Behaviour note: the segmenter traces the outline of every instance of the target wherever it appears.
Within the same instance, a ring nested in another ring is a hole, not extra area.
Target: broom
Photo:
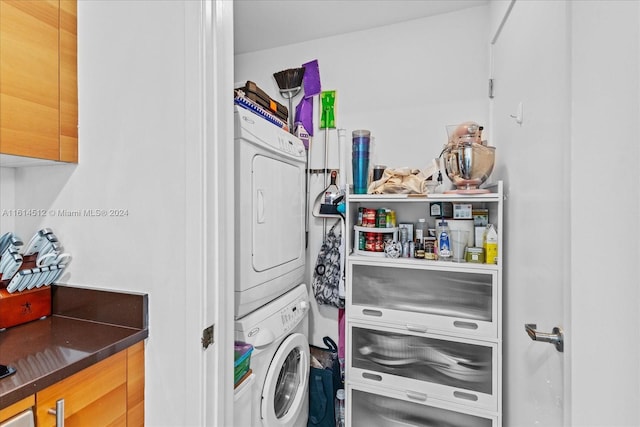
[[[304,67],[288,69],[273,74],[274,77],[278,85],[280,93],[283,98],[288,99],[289,107],[289,112],[288,116],[289,120],[289,129],[292,134],[294,131],[294,116],[292,104],[293,99],[301,90],[305,69]]]

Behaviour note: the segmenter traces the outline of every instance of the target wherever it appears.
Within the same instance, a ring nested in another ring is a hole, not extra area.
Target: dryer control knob
[[[308,302],[303,300],[304,301],[300,301],[300,305],[299,305],[301,310],[305,311],[309,309],[309,304]]]

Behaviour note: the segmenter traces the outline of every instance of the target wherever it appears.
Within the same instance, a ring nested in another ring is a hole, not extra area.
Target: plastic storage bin
[[[247,343],[241,342],[234,342],[234,384],[237,385],[240,381],[250,369],[250,362],[251,354],[253,350],[253,346]]]

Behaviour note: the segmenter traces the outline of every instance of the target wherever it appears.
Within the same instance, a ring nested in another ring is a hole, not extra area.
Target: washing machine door
[[[306,426],[308,413],[308,387],[309,365],[309,346],[307,337],[299,333],[295,333],[288,336],[282,343],[276,352],[268,369],[262,393],[261,415],[265,427],[282,427]]]

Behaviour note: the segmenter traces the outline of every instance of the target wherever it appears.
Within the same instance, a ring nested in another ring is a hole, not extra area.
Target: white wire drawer
[[[428,397],[486,410],[498,411],[498,382],[497,343],[442,336],[426,333],[408,332],[379,325],[373,326],[351,321],[349,329],[350,354],[348,371],[350,382],[368,384],[396,390],[410,390]]]
[[[347,385],[347,400],[348,404],[347,415],[351,420],[350,427],[415,427],[422,426],[471,427],[499,427],[497,416],[488,412],[478,411],[443,402],[438,402],[409,391],[399,391],[359,385]]]
[[[453,264],[434,266],[419,262],[407,263],[394,259],[387,262],[350,259],[347,266],[347,274],[350,285],[348,290],[347,307],[350,319],[381,322],[420,332],[442,333],[464,337],[477,338],[498,341],[498,273],[495,269],[460,267]]]

